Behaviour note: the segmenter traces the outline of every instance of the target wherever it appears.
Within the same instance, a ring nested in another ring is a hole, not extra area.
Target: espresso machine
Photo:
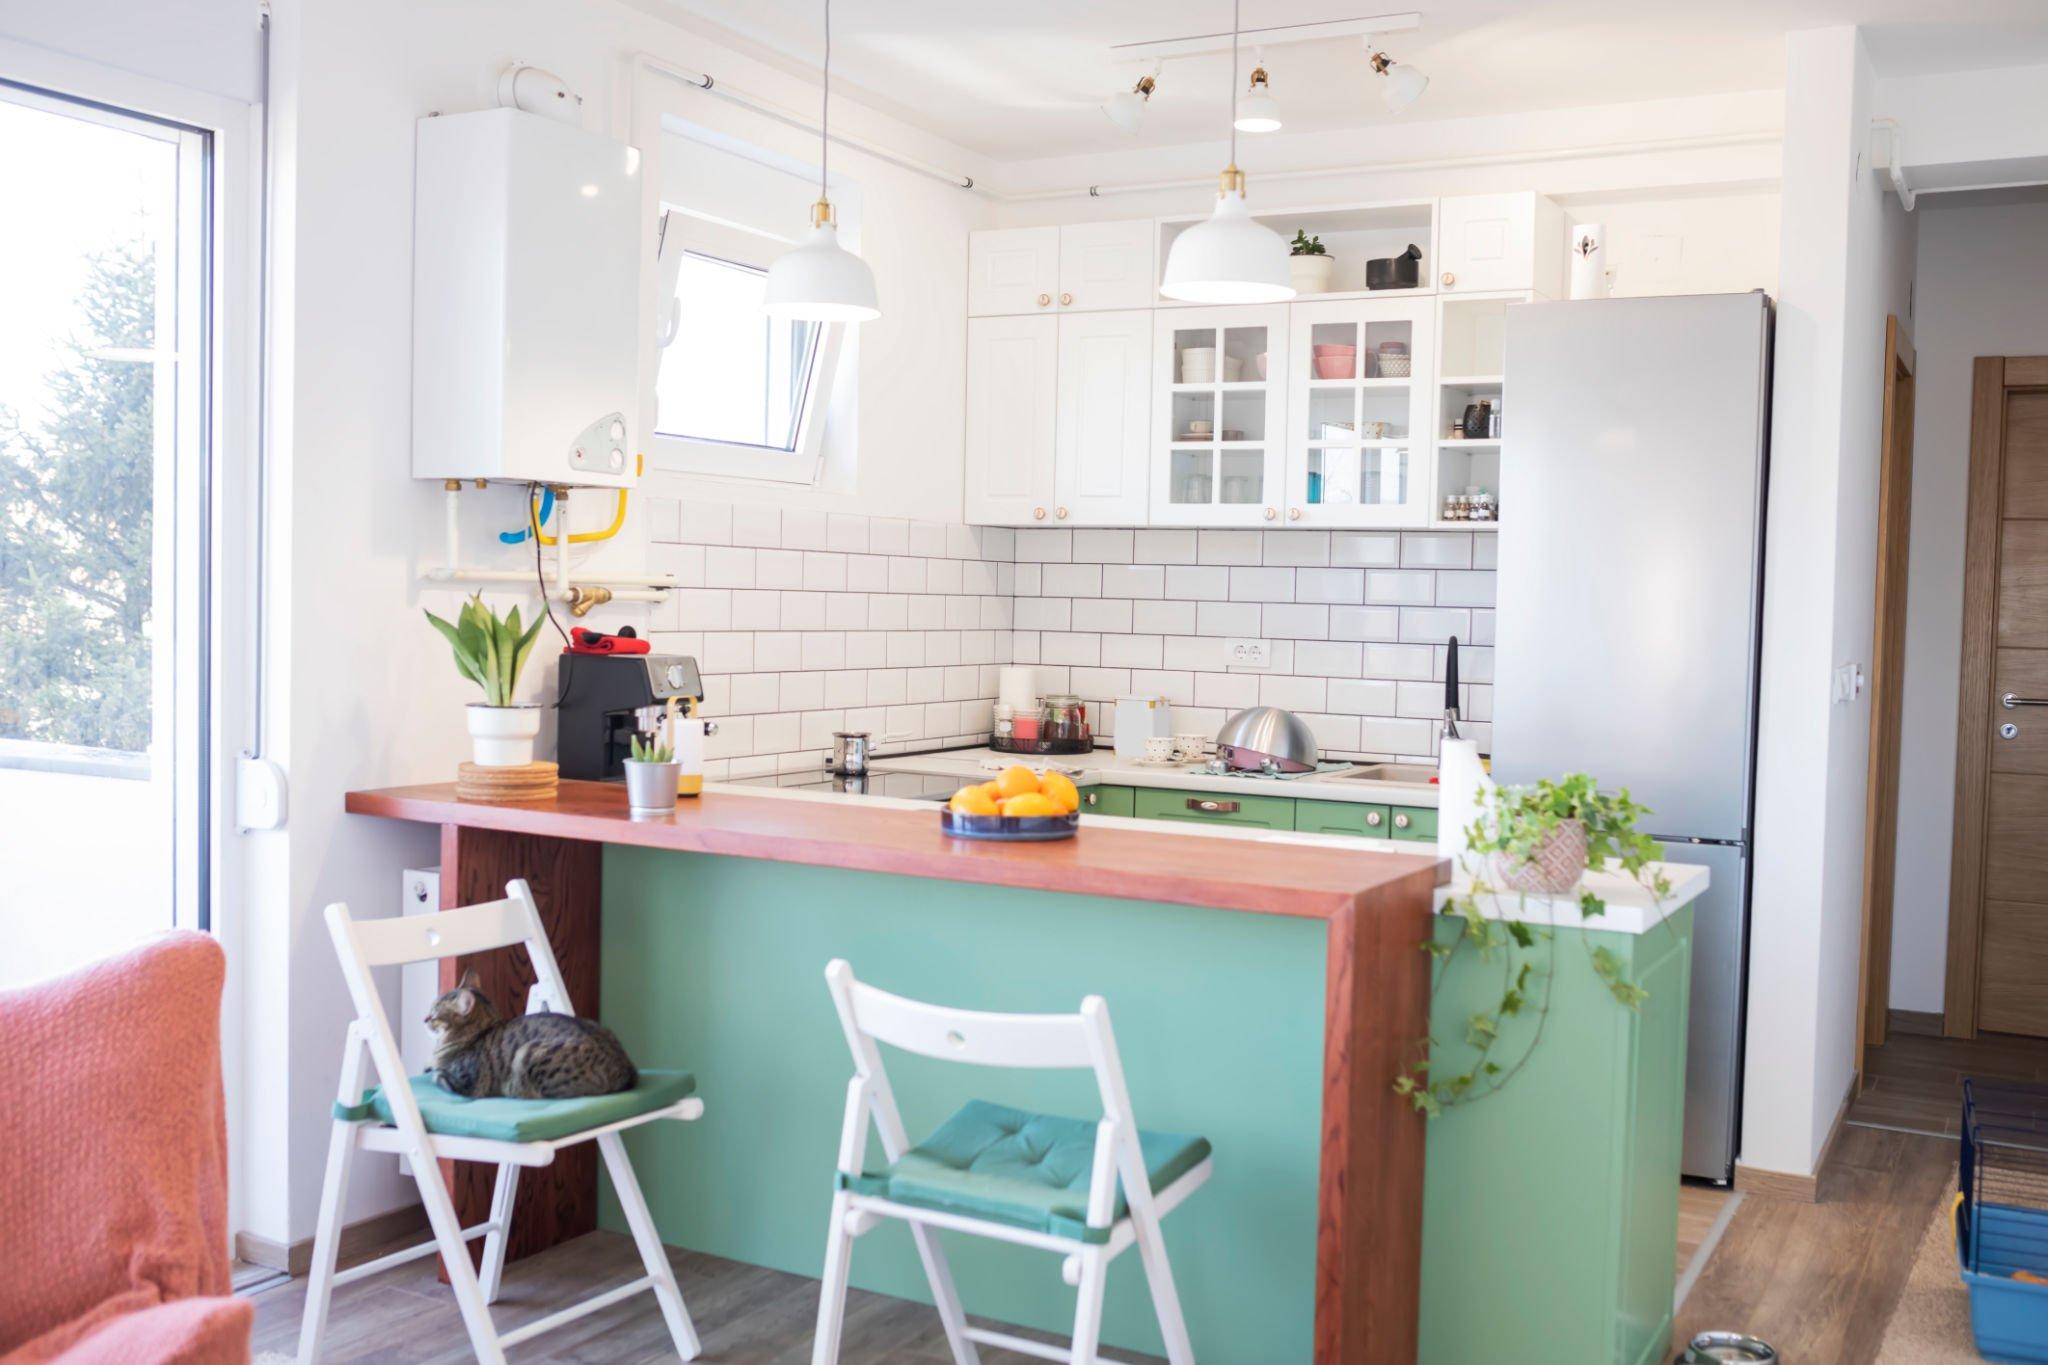
[[[624,760],[631,756],[631,741],[636,733],[654,730],[670,698],[692,711],[703,701],[704,691],[697,663],[691,656],[651,654],[597,654],[566,652],[561,656],[561,694],[558,706],[557,733],[559,775],[564,779],[622,781]]]

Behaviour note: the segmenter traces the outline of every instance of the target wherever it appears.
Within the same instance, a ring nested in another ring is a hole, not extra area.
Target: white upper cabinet
[[[1048,316],[976,318],[969,320],[965,442],[964,512],[967,523],[983,525],[1030,525],[1050,518],[1054,507],[1059,318]]]
[[[970,233],[970,276],[968,306],[970,316],[1022,315],[1039,312],[1096,311],[1149,308],[1157,301],[1154,262],[1156,228],[1151,219],[993,230]]]
[[[1431,517],[1435,391],[1432,380],[1436,307],[1430,297],[1296,303],[1289,309],[1285,524],[1303,527],[1396,527],[1424,525]]]
[[[1549,199],[1531,192],[1446,197],[1439,202],[1438,289],[1446,293],[1527,291],[1543,297],[1560,297],[1565,293],[1567,224],[1562,209]]]
[[[1066,310],[1095,311],[1151,308],[1158,300],[1154,261],[1157,232],[1152,219],[1070,225],[1060,228],[1058,304]]]
[[[1143,525],[1147,516],[1152,324],[1150,310],[1076,314],[1058,318],[1056,450],[1053,521],[1063,525]]]
[[[1150,519],[1157,526],[1281,526],[1286,454],[1285,377],[1288,372],[1288,304],[1246,306],[1163,308],[1155,311]]]

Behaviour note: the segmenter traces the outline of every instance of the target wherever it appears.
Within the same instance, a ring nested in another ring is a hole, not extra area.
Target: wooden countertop
[[[1424,892],[1449,880],[1449,862],[1434,856],[1242,839],[1218,840],[1137,830],[1084,827],[1075,839],[1044,843],[998,843],[951,839],[940,830],[937,807],[915,811],[715,792],[681,800],[675,815],[633,816],[622,784],[563,781],[554,800],[504,803],[458,799],[452,783],[349,792],[345,808],[352,813],[600,843],[742,857],[1059,892],[1328,919],[1361,906],[1369,895],[1395,887]]]

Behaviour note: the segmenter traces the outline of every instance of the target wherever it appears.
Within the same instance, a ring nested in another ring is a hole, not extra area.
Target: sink
[[[1438,770],[1433,766],[1414,764],[1376,763],[1356,766],[1347,770],[1329,775],[1329,780],[1389,782],[1426,785],[1434,781]]]

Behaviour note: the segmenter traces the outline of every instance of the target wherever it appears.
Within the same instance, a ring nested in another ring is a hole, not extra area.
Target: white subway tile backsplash
[[[800,589],[806,587],[804,554],[800,551],[781,549],[763,549],[754,551],[755,576],[754,585],[766,589]]]
[[[937,667],[922,667],[907,670],[908,684],[907,699],[910,703],[921,704],[944,699],[945,669]]]
[[[1259,633],[1261,608],[1259,604],[1205,600],[1197,603],[1197,634],[1208,636],[1256,637]]]
[[[884,593],[868,594],[868,627],[872,630],[900,630],[908,628],[908,607],[909,599],[905,596]]]
[[[1063,563],[1072,561],[1072,532],[1064,529],[1047,529],[1026,528],[1015,531],[1015,552],[1018,563]]]
[[[1072,561],[1103,564],[1132,562],[1133,556],[1134,532],[1127,529],[1078,529],[1073,532],[1072,547]]]
[[[1364,675],[1373,677],[1400,680],[1420,680],[1442,675],[1434,656],[1440,652],[1429,646],[1380,643],[1364,645]]]
[[[909,521],[897,518],[870,518],[869,523],[869,552],[880,555],[906,555],[910,554],[909,531]]]
[[[1102,566],[1098,564],[1070,563],[1049,563],[1042,567],[1041,593],[1048,597],[1095,597],[1101,595]]]
[[[712,546],[706,551],[706,582],[710,587],[750,588],[755,586],[755,553],[754,549],[723,546]]]
[[[892,556],[889,561],[889,591],[900,594],[921,593],[926,591],[927,561],[907,556]]]
[[[1368,717],[1361,720],[1360,752],[1389,755],[1396,758],[1409,757],[1427,758],[1433,756],[1436,723],[1432,721],[1407,719],[1389,719]]]
[[[1356,678],[1362,675],[1364,646],[1355,642],[1337,642],[1314,640],[1294,641],[1292,671],[1303,674],[1335,678]]]
[[[1333,639],[1376,641],[1393,641],[1399,639],[1399,614],[1396,608],[1375,606],[1335,606],[1330,609],[1330,634]]]
[[[1234,567],[1229,570],[1230,599],[1234,601],[1267,602],[1292,602],[1295,597],[1295,569],[1283,567]]]
[[[1372,679],[1336,679],[1329,684],[1328,709],[1334,713],[1367,716],[1390,716],[1395,714],[1398,700],[1398,684],[1391,681]]]
[[[921,666],[925,664],[925,633],[921,631],[892,631],[888,633],[887,664],[892,667]]]
[[[1102,570],[1101,590],[1104,597],[1141,598],[1159,598],[1164,596],[1165,567],[1158,565],[1105,564]]]
[[[1315,531],[1272,531],[1263,533],[1262,550],[1264,564],[1276,566],[1327,566],[1330,561],[1330,533]]]
[[[1261,615],[1262,629],[1259,633],[1272,640],[1317,640],[1329,638],[1331,608],[1320,604],[1270,603],[1264,606]]]
[[[978,528],[983,557],[995,561],[1012,561],[1016,560],[1016,531],[1011,528]]]
[[[1195,676],[1195,703],[1200,706],[1239,710],[1259,704],[1260,679],[1255,674],[1201,673]]]
[[[975,528],[954,522],[945,526],[945,556],[952,559],[967,560],[981,558],[980,539]]]
[[[1434,600],[1436,575],[1428,572],[1407,570],[1371,570],[1366,572],[1365,601],[1369,603],[1403,606],[1430,606]]]
[[[744,673],[754,670],[753,634],[748,632],[723,632],[713,631],[706,634],[700,666],[705,673]]]
[[[734,508],[732,504],[684,500],[679,503],[678,539],[684,542],[705,545],[731,545],[733,540]]]
[[[1437,605],[1479,607],[1493,607],[1495,600],[1495,572],[1469,570],[1465,571],[1445,571],[1437,574]]]
[[[904,703],[908,698],[908,669],[871,669],[865,675],[868,704],[876,706],[886,706]]]
[[[808,551],[803,554],[801,580],[798,584],[776,586],[792,586],[821,591],[845,591],[848,587],[848,555],[823,551]]]
[[[1169,598],[1198,601],[1227,600],[1230,594],[1230,571],[1227,567],[1211,566],[1165,566],[1164,573],[1165,596]]]
[[[755,667],[765,672],[793,671],[801,667],[801,632],[762,631],[755,634]]]
[[[1476,610],[1471,613],[1470,643],[1489,647],[1495,644],[1494,627],[1494,612],[1490,610]],[[1461,644],[1467,638],[1461,636]]]
[[[1217,564],[1233,566],[1252,566],[1262,563],[1262,539],[1259,531],[1204,530],[1198,532],[1198,561],[1203,564]]]
[[[781,628],[788,630],[817,630],[825,628],[826,622],[825,604],[827,595],[819,592],[786,591],[781,594]]]
[[[732,543],[736,546],[777,547],[781,545],[781,508],[754,504],[735,504],[732,510]]]
[[[1190,635],[1195,633],[1198,607],[1195,601],[1177,601],[1148,600],[1133,602],[1133,630],[1139,634]]]
[[[1133,603],[1127,599],[1077,598],[1072,601],[1072,630],[1129,635],[1133,627]]]
[[[925,521],[912,521],[909,528],[909,553],[914,556],[927,559],[941,559],[947,556],[947,539],[945,524]]]
[[[1036,631],[1064,631],[1071,628],[1071,599],[1043,597],[1018,599],[1013,608],[1016,629]]]
[[[1329,684],[1327,679],[1297,675],[1275,676],[1270,674],[1259,678],[1259,704],[1278,707],[1297,712],[1324,711]]]
[[[884,667],[887,661],[887,636],[885,632],[873,630],[854,630],[846,632],[846,644],[845,667],[852,669],[874,669]]]
[[[1155,635],[1107,634],[1102,637],[1102,664],[1106,667],[1143,668],[1157,669],[1163,661],[1163,637]]]
[[[1358,717],[1313,713],[1307,713],[1300,716],[1314,734],[1319,748],[1329,751],[1346,752],[1356,751],[1359,746],[1360,721]]]
[[[1046,632],[1041,635],[1040,655],[1043,663],[1055,665],[1098,665],[1100,661],[1100,635],[1091,634]]]
[[[1471,562],[1473,534],[1468,532],[1406,532],[1401,536],[1401,565],[1408,568],[1459,569],[1469,568]]]
[[[1193,530],[1163,529],[1139,529],[1134,534],[1134,561],[1143,564],[1192,564],[1197,562],[1197,532]]]
[[[845,636],[842,632],[814,631],[802,634],[802,666],[804,670],[837,670],[845,667]]]
[[[1296,571],[1296,601],[1337,604],[1357,604],[1364,600],[1364,570],[1355,568],[1305,568]]]
[[[826,593],[826,628],[841,631],[861,630],[867,626],[867,598],[865,594],[849,593]]]
[[[945,595],[958,594],[963,591],[964,565],[962,561],[947,559],[935,559],[926,562],[926,578],[924,592]]]
[[[672,595],[677,602],[678,628],[688,631],[726,630],[731,627],[732,593],[727,589],[678,589]]]
[[[1185,671],[1144,669],[1134,668],[1131,673],[1131,689],[1133,695],[1163,697],[1171,706],[1194,706],[1195,696],[1194,674]],[[1181,718],[1176,714],[1175,720],[1177,728]]]
[[[1020,561],[1014,566],[1012,595],[1019,598],[1040,595],[1042,579],[1042,565]]]
[[[671,574],[680,587],[704,587],[706,547],[698,545],[653,544],[649,552],[649,566],[653,572]]]
[[[1164,638],[1163,665],[1168,670],[1208,671],[1223,672],[1228,666],[1228,653],[1225,639],[1220,638],[1189,636],[1169,636]]]
[[[828,512],[817,509],[784,507],[781,512],[781,548],[801,550],[825,550],[829,544]]]
[[[1382,532],[1333,532],[1330,562],[1331,566],[1393,567],[1398,565],[1400,557],[1400,537],[1398,533]]]
[[[784,711],[800,711],[818,708],[823,705],[825,676],[821,673],[788,673],[780,675],[781,705]]]
[[[1472,563],[1474,569],[1492,570],[1498,568],[1498,553],[1499,537],[1496,533],[1474,533],[1474,541]]]
[[[868,518],[851,514],[831,513],[827,516],[827,548],[834,551],[850,553],[867,553],[870,547]]]
[[[1463,609],[1402,608],[1400,639],[1405,642],[1428,643],[1440,642],[1454,635],[1463,640],[1471,637],[1471,612]]]
[[[889,590],[889,561],[887,557],[867,554],[848,554],[846,558],[846,588],[851,591],[862,592],[885,592]]]

